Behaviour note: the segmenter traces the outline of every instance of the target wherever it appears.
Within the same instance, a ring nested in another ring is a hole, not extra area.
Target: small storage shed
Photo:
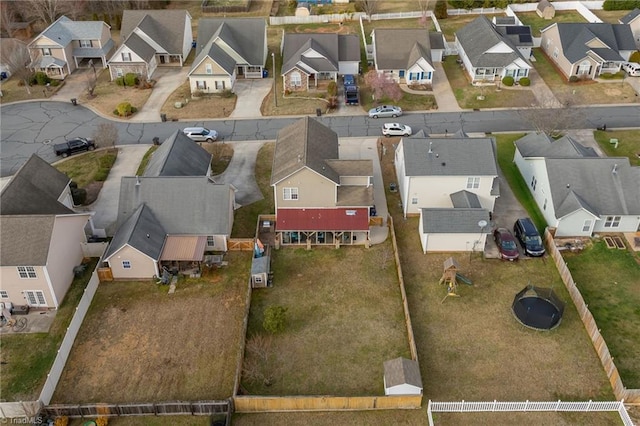
[[[418,362],[400,357],[395,359],[384,362],[384,379],[385,395],[422,395],[423,387]]]
[[[255,245],[254,253],[252,261],[251,274],[251,284],[252,288],[260,288],[269,286],[271,277],[270,270],[270,245],[263,246],[259,239],[257,239]]]
[[[555,15],[555,9],[549,0],[540,0],[536,9],[536,13],[543,19],[553,19]]]
[[[311,12],[311,7],[309,3],[303,2],[298,2],[297,5],[295,12],[295,16],[304,16],[302,17],[310,16]]]

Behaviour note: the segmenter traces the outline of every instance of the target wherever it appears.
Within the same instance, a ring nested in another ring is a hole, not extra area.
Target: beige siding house
[[[112,53],[115,48],[115,44],[111,37],[110,27],[106,23],[99,21],[73,21],[63,15],[48,27],[31,42],[28,46],[31,58],[30,68],[36,71],[43,71],[52,78],[63,79],[79,67],[99,66],[103,68],[107,68],[107,59]]]
[[[185,10],[124,10],[123,15],[121,29],[122,44],[109,60],[111,80],[131,72],[149,80],[158,66],[183,66],[185,61],[191,50],[193,42],[192,25],[192,16]]]
[[[86,243],[85,229],[90,218],[90,213],[76,213],[63,203],[69,203],[68,192],[69,179],[34,154],[22,167],[0,193],[0,232],[4,249],[0,251],[0,301],[14,305],[28,305],[34,308],[57,308],[62,301],[73,279],[73,269],[83,261],[82,243]]]
[[[266,22],[263,18],[218,18],[214,19],[199,19],[196,50],[196,57],[189,73],[189,80],[192,93],[204,93],[219,92],[225,90],[233,90],[236,79],[264,78],[268,51],[267,47]]]
[[[560,69],[567,80],[574,76],[583,79],[594,79],[604,73],[615,73],[619,71],[623,62],[628,61],[631,54],[636,48],[630,26],[621,24],[595,23],[555,23],[541,30],[541,46],[547,55]]]
[[[306,244],[308,248],[312,245],[369,244],[369,221],[370,207],[374,205],[373,194],[373,165],[371,160],[339,160],[337,133],[309,117],[306,117],[280,130],[277,140],[271,179],[274,195],[276,214],[276,233],[280,244]]]

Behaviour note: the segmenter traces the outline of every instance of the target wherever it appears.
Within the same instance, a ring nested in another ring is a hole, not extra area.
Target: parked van
[[[521,244],[527,256],[544,256],[545,250],[540,235],[530,218],[522,218],[517,220],[514,225],[514,234]]]
[[[628,62],[622,65],[623,70],[630,76],[639,77],[640,75],[640,63]]]

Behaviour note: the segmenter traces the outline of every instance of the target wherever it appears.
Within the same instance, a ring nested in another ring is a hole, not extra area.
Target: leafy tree
[[[371,70],[366,73],[364,78],[366,86],[370,87],[373,92],[375,100],[379,100],[386,98],[398,102],[402,97],[402,92],[398,84],[389,77],[383,73],[379,73],[375,70]]]
[[[640,51],[636,51],[630,55],[629,61],[632,62],[640,63]]]
[[[434,14],[437,19],[445,19],[448,17],[447,6],[446,0],[437,0],[435,6]]]
[[[275,334],[284,331],[286,325],[287,317],[286,313],[287,309],[281,306],[270,306],[265,309],[264,313],[263,328],[270,333]]]

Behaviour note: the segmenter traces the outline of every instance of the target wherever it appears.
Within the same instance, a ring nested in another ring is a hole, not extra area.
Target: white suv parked
[[[215,130],[210,130],[206,128],[202,127],[191,127],[183,129],[183,133],[190,138],[195,141],[204,142],[213,142],[217,139],[218,135]]]

